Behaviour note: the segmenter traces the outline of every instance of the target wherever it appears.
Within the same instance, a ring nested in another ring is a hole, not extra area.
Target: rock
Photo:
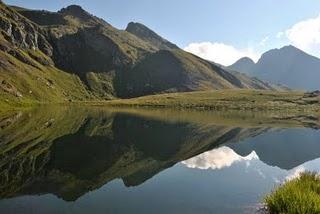
[[[0,22],[0,30],[3,30],[5,35],[5,39],[13,45],[25,49],[32,49],[34,50],[39,49],[45,54],[50,57],[52,54],[52,47],[45,37],[46,32],[38,26],[19,14],[14,12],[12,9],[4,6],[0,8],[0,13],[1,17]]]

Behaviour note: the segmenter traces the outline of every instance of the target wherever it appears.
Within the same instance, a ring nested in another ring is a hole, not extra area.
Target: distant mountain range
[[[230,72],[222,67],[186,52],[140,23],[129,23],[126,30],[118,30],[105,21],[83,10],[80,6],[74,5],[64,8],[57,12],[52,12],[41,10],[32,10],[11,6],[0,3],[0,14],[1,18],[0,27],[0,99],[9,101],[16,99],[20,100],[55,101],[59,102],[77,100],[122,98],[169,92],[180,92],[213,89],[235,89],[239,88],[260,89],[278,89],[272,85],[236,72]]]
[[[293,89],[311,90],[315,90],[320,89],[320,59],[310,55],[295,47],[290,45],[279,49],[274,49],[267,52],[263,54],[256,64],[255,62],[248,57],[242,58],[236,62],[232,65],[227,68],[238,71],[261,79],[276,84],[283,84]]]

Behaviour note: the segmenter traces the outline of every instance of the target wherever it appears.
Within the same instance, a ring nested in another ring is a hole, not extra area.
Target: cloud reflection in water
[[[224,146],[219,148],[218,148],[201,154],[192,158],[182,162],[185,165],[190,168],[207,169],[221,169],[227,167],[229,167],[233,164],[237,162],[255,160],[259,159],[259,158],[255,152],[255,151],[251,152],[248,156],[243,157],[234,152],[231,148]]]

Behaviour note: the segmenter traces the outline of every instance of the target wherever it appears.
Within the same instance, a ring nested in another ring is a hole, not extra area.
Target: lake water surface
[[[85,108],[56,107],[48,109],[44,108],[21,112],[8,113],[0,116],[0,213],[125,213],[198,213],[256,213],[265,194],[269,193],[274,187],[306,170],[320,171],[320,133],[317,129],[320,120],[308,117],[292,118],[277,115],[237,112],[202,112],[154,110]]]

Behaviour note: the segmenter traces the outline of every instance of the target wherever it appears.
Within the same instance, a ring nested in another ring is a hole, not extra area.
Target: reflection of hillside
[[[190,158],[212,149],[222,144],[235,142],[259,135],[270,130],[258,121],[260,117],[242,116],[238,114],[233,121],[232,118],[236,115],[216,115],[211,113],[159,111],[137,111],[123,112],[123,110],[110,111],[98,109],[53,108],[24,113],[15,114],[0,121],[0,153],[1,157],[0,162],[1,172],[0,177],[1,197],[10,197],[23,194],[32,194],[53,193],[66,200],[74,200],[89,191],[96,189],[114,179],[122,179],[126,186],[134,186],[142,183],[161,171],[172,166],[176,163]],[[278,127],[291,126],[296,122],[285,121]],[[273,119],[268,120],[271,124]]]
[[[10,195],[20,189],[25,183],[29,182],[32,178],[41,174],[44,167],[50,158],[50,147],[53,140],[68,133],[76,132],[83,121],[85,119],[74,112],[67,109],[59,108],[59,110],[51,109],[52,110],[44,109],[42,111],[23,113],[13,113],[10,115],[5,117],[1,120],[0,135],[0,195],[3,196]]]
[[[172,166],[176,163],[194,156],[234,139],[245,137],[251,134],[257,135],[264,130],[263,128],[255,129],[242,130],[238,128],[231,128],[211,125],[207,126],[180,122],[175,122],[168,123],[164,121],[150,119],[146,119],[126,114],[119,113],[103,119],[99,118],[91,118],[86,121],[77,133],[64,136],[54,141],[50,151],[50,159],[46,166],[46,175],[40,176],[30,185],[25,188],[21,193],[24,194],[34,194],[51,192],[66,200],[74,200],[89,191],[98,188],[111,180],[119,178],[123,180],[126,186],[134,186],[142,183],[164,169]]]

